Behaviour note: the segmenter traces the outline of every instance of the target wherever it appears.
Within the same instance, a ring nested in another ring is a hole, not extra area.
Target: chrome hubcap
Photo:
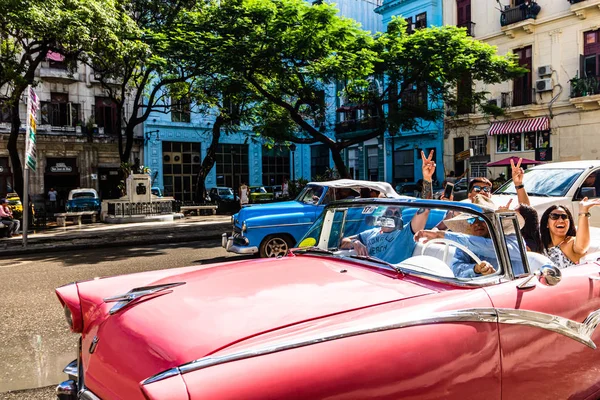
[[[288,245],[286,241],[280,238],[272,238],[266,243],[265,250],[267,257],[274,257],[285,256],[288,251]]]

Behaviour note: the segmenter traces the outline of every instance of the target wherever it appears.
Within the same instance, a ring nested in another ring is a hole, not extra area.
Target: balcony
[[[593,8],[600,8],[600,0],[568,0],[571,5],[570,10],[572,12],[578,17],[583,20],[587,17],[587,11]]]
[[[500,24],[501,22],[502,31],[509,37],[514,38],[515,35],[513,29],[518,28],[522,28],[526,33],[534,33],[534,21],[541,10],[541,6],[536,3],[532,3],[528,6],[522,5],[514,7],[508,7],[507,5],[501,13]]]
[[[341,138],[350,138],[364,133],[373,130],[378,129],[383,121],[380,117],[374,116],[376,117],[369,117],[362,119],[352,120],[348,120],[336,123],[335,128],[336,137]]]
[[[590,76],[591,77],[575,78],[570,80],[571,91],[570,94],[570,103],[574,105],[577,109],[584,110],[598,109],[600,106],[600,77]]]
[[[49,82],[65,84],[71,84],[79,81],[79,72],[71,73],[69,70],[56,68],[46,67],[41,67],[39,73],[39,77],[44,80]]]
[[[462,28],[466,28],[467,35],[472,36],[470,37],[475,37],[474,31],[476,23],[472,22],[473,21],[470,21],[466,22],[462,22],[457,24],[458,27]]]

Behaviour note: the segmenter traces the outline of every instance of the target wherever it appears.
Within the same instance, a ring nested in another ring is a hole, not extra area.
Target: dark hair
[[[521,204],[516,210],[523,218],[525,223],[521,230],[521,233],[527,245],[532,252],[542,253],[544,248],[542,243],[540,231],[539,217],[537,212],[532,206]]]
[[[572,237],[576,236],[576,230],[573,218],[571,212],[565,207],[561,205],[552,205],[544,212],[540,221],[541,240],[544,248],[548,248],[551,243],[552,243],[551,238],[550,231],[548,227],[548,221],[550,213],[555,210],[559,208],[565,211],[568,217],[569,223],[569,229],[566,235]]]
[[[472,191],[473,187],[476,183],[482,183],[492,186],[492,184],[491,182],[488,178],[484,177],[473,177],[469,183],[468,193],[469,192],[470,193]]]

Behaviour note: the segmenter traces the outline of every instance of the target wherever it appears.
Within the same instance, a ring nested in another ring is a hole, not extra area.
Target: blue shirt
[[[413,233],[409,223],[406,223],[401,230],[395,230],[391,232],[383,232],[380,227],[374,228],[358,234],[358,240],[366,246],[370,255],[393,264],[397,264],[411,257],[416,246]]]
[[[445,238],[449,240],[454,241],[472,250],[482,261],[486,261],[492,265],[497,272],[498,270],[498,260],[492,239],[478,236],[475,236],[452,232],[445,232]],[[475,261],[463,251],[457,248],[455,252],[451,267],[456,277],[467,278],[483,276],[474,272]],[[524,273],[523,263],[521,257],[521,252],[515,235],[506,235],[506,243],[515,276]]]

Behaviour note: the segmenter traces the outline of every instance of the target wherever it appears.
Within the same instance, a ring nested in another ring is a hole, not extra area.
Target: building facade
[[[34,89],[41,101],[37,117],[37,171],[30,173],[29,192],[33,201],[39,205],[47,200],[46,194],[52,187],[59,193],[58,204],[63,205],[70,190],[77,188],[95,188],[103,198],[115,198],[121,196],[118,190],[120,161],[117,144],[116,119],[116,108],[106,96],[98,81],[94,80],[94,72],[84,65],[80,65],[75,72],[69,72],[60,54],[49,53],[47,58],[35,74],[37,84]],[[13,169],[7,149],[11,126],[10,114],[5,106],[0,102],[0,196],[13,191]],[[25,130],[27,98],[24,96],[20,105],[21,131]],[[141,139],[134,147],[132,158],[141,156]],[[24,153],[24,135],[20,135],[18,145],[22,161]]]
[[[600,136],[597,132],[600,125],[600,78],[600,35],[600,0],[569,0],[565,1],[545,0],[532,1],[518,0],[501,0],[502,10],[494,1],[444,0],[444,23],[467,26],[475,38],[498,47],[498,54],[514,53],[520,65],[528,69],[528,73],[518,79],[500,84],[484,86],[475,82],[477,89],[489,92],[489,103],[503,109],[504,115],[495,119],[484,116],[476,110],[452,110],[452,116],[446,119],[446,135],[444,163],[446,168],[461,172],[467,167],[467,160],[463,160],[459,153],[470,148],[474,150],[474,156],[469,160],[472,175],[494,178],[506,171],[506,167],[490,167],[488,163],[500,163],[508,157],[515,156],[536,161],[560,161],[598,159],[600,147]]]
[[[215,165],[205,179],[206,188],[225,186],[236,189],[244,182],[252,186],[266,186],[281,185],[284,179],[294,180],[303,179],[310,180],[323,175],[334,166],[329,150],[323,144],[284,146],[267,146],[260,138],[256,138],[249,127],[243,127],[239,132],[221,135]],[[153,185],[161,188],[164,194],[183,201],[193,200],[195,191],[195,177],[212,139],[211,129],[214,121],[214,115],[191,112],[188,108],[182,112],[170,113],[153,113],[143,126],[144,144],[144,164],[153,171]],[[386,152],[383,139],[375,139],[343,152],[343,155],[353,177],[359,179],[386,180]],[[343,0],[335,2],[342,16],[357,20],[363,28],[374,33],[382,31],[381,17],[373,11],[381,4],[380,0]],[[343,101],[338,95],[338,88],[332,85],[325,88],[326,116],[321,128],[329,137],[335,138],[343,118]]]
[[[435,178],[441,183],[444,179],[443,157],[444,121],[441,119],[434,122],[421,122],[417,131],[402,131],[393,136],[386,134],[385,141],[385,149],[386,165],[385,180],[392,183],[394,188],[406,182],[415,182],[422,178],[420,156],[421,150],[428,154],[433,149],[435,153],[434,158],[438,165]],[[375,11],[382,16],[384,30],[394,16],[403,17],[407,22],[407,29],[409,34],[415,30],[432,26],[441,26],[443,22],[442,0],[384,0],[382,6]],[[428,108],[442,108],[443,104],[431,101],[427,93],[427,88],[417,83],[409,83],[413,87],[407,92],[414,95],[412,100],[421,102]]]

